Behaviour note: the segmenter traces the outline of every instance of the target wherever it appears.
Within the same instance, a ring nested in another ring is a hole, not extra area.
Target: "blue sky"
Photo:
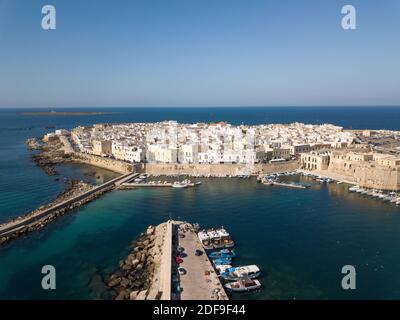
[[[79,0],[0,0],[0,107],[176,106],[217,106],[400,105],[400,0],[325,0],[125,0],[103,1]],[[46,4],[55,5],[57,12],[57,30],[44,32],[41,27],[41,7]],[[357,10],[357,31],[344,31],[341,27],[341,7],[346,4],[353,4]]]

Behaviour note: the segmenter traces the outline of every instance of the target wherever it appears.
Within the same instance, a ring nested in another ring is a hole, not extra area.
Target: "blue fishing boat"
[[[222,249],[222,250],[214,252],[211,252],[209,255],[210,259],[227,258],[233,259],[236,255],[234,251],[232,250],[226,249]]]
[[[214,265],[227,265],[231,264],[231,261],[233,261],[229,258],[220,258],[213,260]]]

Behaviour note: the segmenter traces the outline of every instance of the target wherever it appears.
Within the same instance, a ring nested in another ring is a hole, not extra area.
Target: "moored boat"
[[[198,233],[198,237],[202,245],[205,250],[212,250],[214,248],[211,242],[211,238],[210,237],[206,231],[201,231],[199,232]]]
[[[232,267],[225,270],[221,275],[221,276],[224,280],[231,281],[235,281],[243,278],[247,278],[252,279],[257,278],[260,274],[261,272],[257,265],[249,265],[248,266]]]
[[[220,265],[227,265],[231,264],[232,260],[229,258],[219,258],[211,261],[213,262],[215,266]]]
[[[236,292],[244,292],[248,291],[255,290],[261,287],[261,283],[257,280],[255,279],[243,279],[225,284],[225,287],[230,290]]]
[[[232,250],[226,249],[222,249],[222,250],[214,252],[211,252],[209,255],[210,259],[225,258],[234,258],[236,255],[234,251]]]
[[[188,186],[189,185],[183,182],[181,182],[175,181],[172,185],[173,188],[187,188]]]

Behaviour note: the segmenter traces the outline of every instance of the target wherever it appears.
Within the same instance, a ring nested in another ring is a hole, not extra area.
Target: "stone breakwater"
[[[134,300],[157,299],[161,299],[161,293],[157,291],[154,296],[151,289],[158,281],[163,242],[165,234],[160,226],[157,227],[149,226],[145,232],[140,234],[138,238],[132,243],[132,250],[127,257],[119,262],[119,268],[109,276],[105,277],[105,281],[109,291],[109,295],[112,299],[119,300]]]
[[[59,138],[55,138],[50,141],[46,141],[35,138],[30,138],[26,142],[28,149],[37,151],[39,152],[32,155],[32,159],[36,165],[40,167],[49,175],[53,176],[58,174],[54,166],[61,163],[71,161],[70,156],[65,154],[61,140]]]
[[[0,244],[2,244],[32,232],[40,230],[57,218],[95,199],[114,188],[113,185],[98,190],[84,197],[80,198],[80,196],[92,190],[93,186],[92,186],[81,181],[72,181],[70,187],[59,195],[53,202],[40,207],[37,209],[26,215],[20,216],[0,225]],[[68,200],[72,199],[76,198],[76,201],[69,203]],[[56,209],[52,210],[52,209],[50,209],[56,205]],[[64,201],[66,204],[62,205]]]

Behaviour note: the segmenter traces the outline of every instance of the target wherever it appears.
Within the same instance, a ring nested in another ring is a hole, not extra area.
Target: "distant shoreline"
[[[117,112],[84,112],[70,111],[72,112],[64,111],[39,111],[37,112],[25,112],[21,113],[22,115],[37,116],[73,116],[92,115],[103,115],[119,113]]]

